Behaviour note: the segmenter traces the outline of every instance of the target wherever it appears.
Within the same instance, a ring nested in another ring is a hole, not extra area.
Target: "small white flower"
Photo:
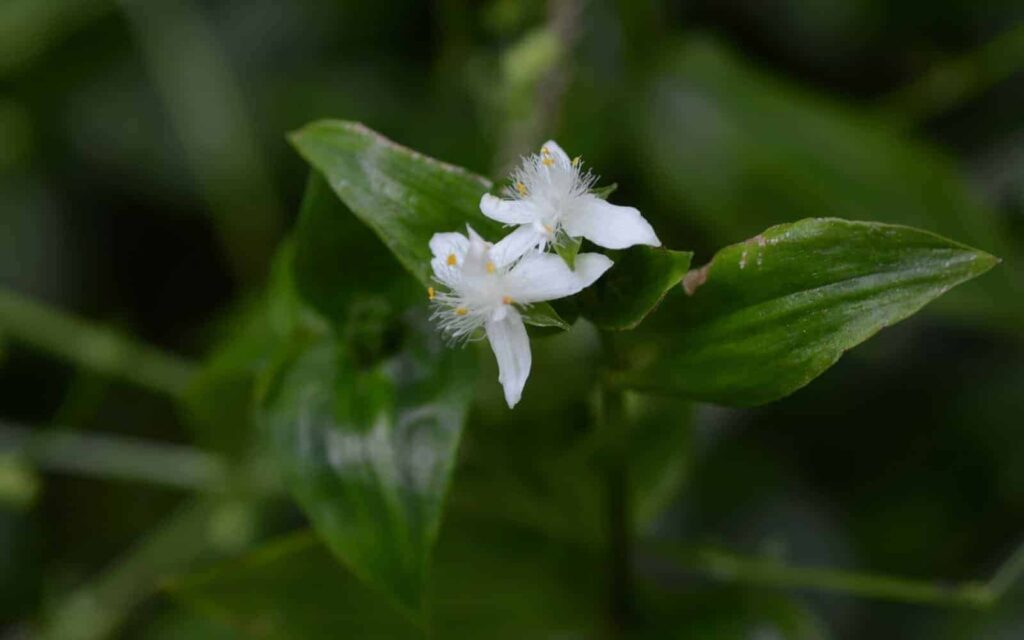
[[[611,249],[621,249],[640,244],[654,246],[661,244],[652,227],[635,208],[613,205],[593,194],[591,189],[596,179],[589,171],[583,172],[579,157],[572,161],[555,141],[549,141],[542,148],[540,153],[523,159],[522,165],[513,173],[511,186],[506,189],[507,200],[486,194],[481,198],[480,207],[483,214],[500,222],[519,226],[508,238],[510,251],[522,254],[535,247],[543,249],[549,244],[557,244],[560,235],[585,238],[599,246]]]
[[[574,272],[557,255],[534,252],[516,256],[507,238],[493,246],[467,226],[468,237],[459,233],[436,233],[429,242],[433,257],[431,264],[435,278],[448,291],[427,291],[434,305],[432,317],[452,341],[463,341],[482,337],[478,329],[484,329],[498,363],[499,376],[509,408],[513,407],[519,400],[531,367],[531,352],[526,330],[519,308],[572,295],[592,284],[612,265],[612,260],[600,254],[584,253],[577,256]]]

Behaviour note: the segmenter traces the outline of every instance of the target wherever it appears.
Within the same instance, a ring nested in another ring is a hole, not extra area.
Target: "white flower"
[[[431,262],[435,279],[449,291],[427,291],[435,307],[432,317],[452,341],[463,341],[481,337],[479,329],[484,329],[498,362],[499,376],[509,408],[513,407],[519,400],[531,367],[531,350],[519,307],[573,295],[596,281],[613,264],[610,259],[600,254],[584,253],[577,256],[573,272],[558,255],[535,252],[519,255],[512,252],[507,238],[495,245],[486,242],[467,225],[468,237],[459,233],[436,233],[429,242],[433,257]]]
[[[654,246],[661,244],[652,227],[635,208],[612,205],[590,192],[596,176],[582,169],[580,159],[570,160],[567,154],[552,140],[542,146],[541,153],[523,159],[523,164],[513,172],[513,184],[505,190],[508,200],[486,194],[481,198],[480,207],[484,215],[500,222],[519,226],[508,238],[510,251],[521,254],[535,247],[543,249],[549,244],[556,244],[563,233],[570,237],[584,237],[599,246],[611,249],[621,249],[640,244]]]

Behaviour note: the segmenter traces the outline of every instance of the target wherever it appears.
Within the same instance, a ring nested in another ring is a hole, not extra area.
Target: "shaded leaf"
[[[444,534],[437,553],[437,566],[431,583],[429,631],[408,624],[385,599],[360,583],[345,568],[332,561],[328,550],[313,536],[302,532],[276,541],[238,561],[221,564],[212,570],[169,584],[172,596],[212,617],[227,622],[255,638],[313,640],[343,637],[374,638],[468,638],[509,639],[551,637],[556,633],[594,635],[600,611],[594,602],[599,595],[600,581],[586,556],[519,530],[492,526],[464,519]]]
[[[308,303],[338,326],[346,326],[352,318],[354,304],[371,297],[393,311],[405,305],[419,293],[425,296],[404,273],[387,249],[371,231],[353,215],[331,190],[325,179],[313,170],[308,180],[293,238],[295,246],[294,277],[297,290]]]
[[[612,257],[615,263],[612,269],[579,296],[582,315],[602,329],[615,330],[633,329],[655,308],[668,291],[680,283],[690,264],[693,253],[640,246],[615,253]]]
[[[306,342],[270,387],[263,409],[264,424],[288,486],[324,541],[355,575],[386,592],[414,614],[420,612],[430,553],[438,529],[443,504],[472,389],[472,359],[466,351],[447,349],[419,326],[407,328],[400,349],[386,360],[359,367],[349,350],[330,334]]]
[[[222,621],[252,637],[279,640],[305,640],[340,637],[348,633],[367,638],[416,638],[419,630],[379,595],[370,590],[343,567],[338,565],[312,532],[306,531],[271,543],[239,560],[228,562],[205,572],[169,584],[168,589],[175,597],[217,620]]]
[[[645,335],[622,340],[626,369],[615,375],[615,381],[627,387],[683,394],[696,399],[732,405],[754,405],[780,398],[802,387],[834,363],[844,351],[867,339],[882,328],[905,318],[952,287],[985,272],[998,262],[992,256],[927,232],[906,227],[829,219],[811,219],[771,228],[751,240],[725,248],[708,265],[687,275],[685,284],[692,295],[675,294],[644,327]]]
[[[489,241],[497,241],[505,234],[502,225],[482,215],[479,209],[480,198],[493,186],[490,181],[461,168],[438,161],[397,144],[358,123],[325,120],[312,123],[291,135],[291,142],[305,159],[324,176],[335,193],[355,215],[374,231],[409,273],[413,274],[425,288],[434,285],[430,265],[429,239],[437,232],[465,232],[467,223]],[[324,249],[318,254],[328,261],[342,260],[329,257],[330,250],[344,251],[350,240],[343,237],[334,240],[310,239]],[[546,316],[557,316],[546,302],[535,305]],[[333,301],[327,305],[337,315],[339,302]],[[358,269],[359,274],[375,277],[366,269]],[[324,225],[308,225],[321,231]]]

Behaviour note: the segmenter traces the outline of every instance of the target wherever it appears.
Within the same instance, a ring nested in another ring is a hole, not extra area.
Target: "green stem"
[[[187,160],[221,237],[225,251],[236,276],[248,283],[261,281],[282,231],[284,218],[270,168],[261,149],[242,89],[216,33],[211,27],[199,4],[190,0],[119,0],[144,62],[164,102],[168,116],[182,144]]]
[[[211,547],[210,524],[215,511],[214,505],[206,499],[198,499],[184,507],[170,517],[98,578],[73,592],[57,605],[43,625],[39,636],[44,639],[92,640],[111,636],[122,623],[132,608],[152,596],[163,581],[181,571],[205,554]]]
[[[191,490],[212,490],[224,487],[227,479],[227,465],[216,456],[186,446],[146,441],[134,438],[72,431],[65,429],[29,429],[0,423],[0,455],[12,453],[44,469],[90,477],[126,480]]]
[[[910,126],[936,116],[977,95],[1015,73],[1024,65],[1024,25],[1019,25],[1008,30],[976,49],[937,65],[911,83],[886,96],[878,106],[882,116],[902,127]]]
[[[769,587],[828,591],[862,597],[921,604],[969,606],[981,608],[990,606],[996,602],[1011,581],[1019,577],[1024,568],[1024,547],[1015,554],[990,582],[971,581],[949,584],[925,580],[918,580],[868,573],[850,572],[825,568],[788,566],[772,559],[745,557],[715,549],[684,550],[652,541],[647,548],[655,549],[681,566],[720,581]]]
[[[154,391],[176,397],[183,393],[194,368],[185,360],[134,340],[115,331],[86,322],[14,293],[0,289],[0,333],[80,366],[129,381]]]

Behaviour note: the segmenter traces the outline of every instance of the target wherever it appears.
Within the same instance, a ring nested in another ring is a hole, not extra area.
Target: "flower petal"
[[[536,211],[531,203],[521,200],[505,200],[489,194],[483,194],[480,203],[480,210],[487,217],[506,224],[523,224],[528,223],[536,219]]]
[[[559,164],[565,167],[571,166],[572,162],[567,153],[553,140],[548,140],[542,147],[542,155],[545,148]]]
[[[660,242],[651,226],[635,208],[614,205],[592,195],[587,195],[582,197],[574,209],[563,218],[562,224],[568,234],[575,237],[581,236],[600,246],[611,249],[621,249],[636,245],[661,246]]]
[[[431,239],[429,245],[434,257],[431,261],[431,265],[435,279],[447,286],[452,287],[458,282],[460,270],[464,264],[465,258],[470,246],[470,240],[465,236],[458,233],[435,233]]]
[[[575,272],[577,279],[581,285],[580,290],[588,287],[598,279],[609,269],[613,266],[613,261],[605,255],[597,253],[581,253],[576,256],[575,263]]]
[[[491,259],[500,268],[511,264],[546,240],[547,236],[544,232],[538,232],[534,225],[527,224],[520,226],[493,246],[490,252]]]
[[[439,258],[446,259],[449,255],[454,254],[458,257],[464,256],[470,245],[469,239],[464,235],[459,233],[450,232],[446,233],[435,233],[431,238],[429,245],[432,253],[435,258]]]
[[[505,281],[506,291],[515,303],[527,304],[557,299],[577,293],[591,284],[612,265],[612,261],[604,255],[589,253],[579,254],[576,259],[577,268],[575,272],[569,268],[561,257],[546,253],[533,253],[525,256],[508,274]]]
[[[520,315],[512,308],[502,320],[491,320],[486,323],[486,332],[497,361],[499,372],[499,381],[503,387],[505,398],[509,408],[513,408],[519,401],[531,368],[532,356],[525,326]]]

